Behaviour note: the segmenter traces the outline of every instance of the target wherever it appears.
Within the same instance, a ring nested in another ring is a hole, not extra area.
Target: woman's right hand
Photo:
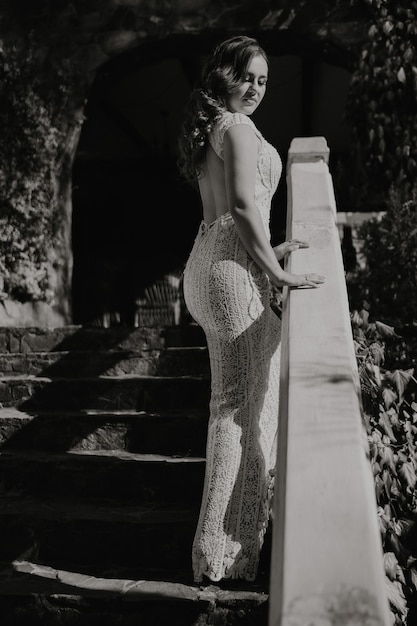
[[[278,287],[282,287],[286,286],[291,287],[305,287],[316,288],[325,282],[326,279],[325,276],[314,273],[309,273],[301,275],[291,274],[287,272],[283,272],[283,274],[277,279],[273,280],[273,283]]]

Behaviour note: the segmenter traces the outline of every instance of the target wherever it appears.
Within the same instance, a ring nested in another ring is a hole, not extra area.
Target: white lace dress
[[[206,474],[199,520],[193,546],[193,567],[195,582],[201,582],[204,575],[213,581],[228,577],[252,580],[256,577],[261,548],[270,513],[273,477],[276,457],[278,409],[280,346],[280,321],[270,307],[270,287],[268,278],[249,256],[239,238],[231,214],[227,213],[208,225],[202,222],[184,272],[184,297],[190,313],[206,332],[211,371],[211,394],[206,459]],[[226,112],[210,133],[210,142],[219,157],[223,158],[223,135],[232,124],[248,124],[253,127],[261,142],[257,165],[255,199],[269,240],[269,226],[271,199],[278,183],[282,168],[278,153],[262,136],[248,117],[242,114]]]

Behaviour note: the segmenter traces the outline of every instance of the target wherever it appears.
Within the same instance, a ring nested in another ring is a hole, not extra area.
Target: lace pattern
[[[280,346],[280,321],[270,307],[269,280],[247,253],[239,238],[231,214],[227,213],[209,225],[201,224],[184,273],[184,296],[190,312],[206,333],[211,369],[211,395],[206,457],[206,473],[199,520],[193,545],[193,569],[196,582],[201,582],[204,575],[214,581],[227,577],[253,580],[256,576],[263,539],[270,515],[274,469],[276,459]],[[255,193],[256,203],[269,234],[270,201],[279,179],[281,164],[277,153],[255,129],[261,140]],[[224,133],[233,123],[253,123],[244,115],[227,113],[212,131],[211,142],[217,154],[222,155]]]

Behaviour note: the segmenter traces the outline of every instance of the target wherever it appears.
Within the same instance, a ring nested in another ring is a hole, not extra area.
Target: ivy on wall
[[[57,112],[63,105],[68,93],[65,65],[55,69],[55,75],[50,82],[49,90],[45,93],[39,79],[40,55],[44,54],[44,50],[33,42],[22,45],[0,41],[0,126],[2,130],[0,144],[0,299],[11,298],[18,301],[39,300],[51,302],[53,297],[50,281],[50,267],[59,265],[60,260],[54,257],[53,242],[56,230],[57,208],[56,186],[57,180],[57,166],[63,138],[59,128],[59,116]]]
[[[366,5],[369,15],[368,37],[363,47],[357,67],[353,75],[348,106],[348,118],[353,127],[355,155],[359,174],[357,185],[361,190],[359,201],[371,192],[382,205],[388,189],[393,186],[408,192],[417,174],[417,118],[415,111],[417,96],[417,0],[351,0],[358,5]]]

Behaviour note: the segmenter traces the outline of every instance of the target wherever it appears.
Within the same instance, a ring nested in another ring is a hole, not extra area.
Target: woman
[[[325,280],[317,274],[298,276],[284,271],[278,261],[286,253],[307,245],[300,241],[286,242],[275,248],[271,247],[269,229],[271,200],[278,184],[282,168],[278,153],[263,137],[249,118],[264,97],[268,76],[267,56],[255,39],[237,35],[217,47],[203,71],[201,82],[191,95],[180,144],[180,167],[187,179],[198,184],[203,208],[203,219],[184,272],[184,296],[189,312],[206,332],[211,371],[210,419],[208,428],[206,473],[200,516],[193,546],[193,567],[195,582],[201,582],[204,575],[214,582],[227,577],[253,580],[256,576],[261,548],[270,513],[273,475],[275,467],[280,353],[280,321],[270,307],[270,286],[317,286]]]

